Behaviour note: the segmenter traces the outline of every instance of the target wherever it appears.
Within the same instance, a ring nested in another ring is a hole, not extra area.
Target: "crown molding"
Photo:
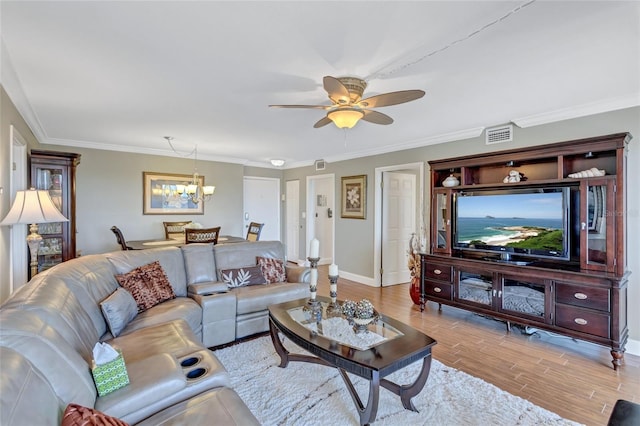
[[[124,152],[171,157],[176,157],[176,153],[171,150],[166,149],[150,148],[136,147],[114,144],[110,144],[86,141],[81,141],[65,139],[49,138],[41,143],[46,144],[91,149]],[[198,152],[198,160],[202,160],[222,162],[235,164],[248,165],[249,161],[247,159],[243,159],[232,157],[228,157],[205,154]]]
[[[421,138],[403,143],[385,146],[377,148],[359,151],[347,154],[335,156],[328,156],[324,158],[327,162],[333,162],[342,161],[376,155],[405,150],[454,141],[472,138],[480,136],[484,130],[484,127],[477,127],[468,129]]]
[[[26,97],[19,78],[16,73],[3,39],[0,36],[0,81],[9,98],[25,121],[33,134],[38,141],[46,140],[47,136],[41,123]]]
[[[605,99],[585,104],[575,106],[513,119],[511,121],[519,127],[524,128],[566,120],[602,113],[638,106],[640,106],[640,92],[638,92],[617,97]]]

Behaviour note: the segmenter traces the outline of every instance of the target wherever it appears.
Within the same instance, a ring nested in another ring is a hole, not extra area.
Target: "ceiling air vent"
[[[315,163],[315,169],[316,171],[320,171],[325,170],[326,166],[326,162],[323,160],[316,160]]]
[[[513,140],[513,125],[506,125],[489,129],[486,130],[486,143],[487,145],[506,142],[509,142]]]

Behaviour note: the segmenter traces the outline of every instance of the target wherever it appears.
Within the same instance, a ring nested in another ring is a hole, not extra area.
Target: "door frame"
[[[287,259],[296,263],[300,262],[300,251],[299,247],[300,235],[300,179],[293,179],[285,181],[285,236],[285,240],[287,243]],[[294,186],[297,193],[297,204],[293,207],[290,192]],[[289,255],[295,253],[295,258]],[[290,216],[295,215],[295,218]],[[289,214],[291,210],[291,215]]]
[[[331,222],[331,240],[329,255],[329,263],[335,259],[335,208],[335,174],[329,174],[306,176],[306,221],[305,244],[305,257],[308,257],[309,246],[311,238],[315,235],[314,217],[311,212],[315,211],[316,194],[315,189],[312,192],[312,183],[317,180],[330,179],[331,194],[327,195],[333,199],[334,213],[333,219]],[[322,258],[319,264],[323,264],[327,262],[327,260]]]
[[[28,261],[29,255],[26,241],[27,231],[27,225],[21,224],[17,225],[12,225],[9,235],[10,240],[9,245],[10,249],[8,258],[9,270],[9,288],[10,294],[28,281]],[[10,198],[10,204],[12,205],[15,199],[15,195],[18,190],[23,190],[27,188],[27,170],[28,166],[27,151],[27,142],[14,125],[10,125],[10,154],[9,154],[11,169],[9,176]]]
[[[382,264],[382,228],[382,192],[383,172],[413,170],[418,171],[418,180],[417,184],[419,196],[417,202],[418,208],[416,220],[416,232],[420,231],[419,226],[424,226],[424,213],[425,209],[424,200],[424,178],[425,162],[416,162],[414,163],[409,163],[375,168],[374,221],[374,267],[373,274],[375,287],[382,287],[382,276],[380,272]]]

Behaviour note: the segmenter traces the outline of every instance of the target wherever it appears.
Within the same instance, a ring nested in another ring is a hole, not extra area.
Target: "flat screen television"
[[[501,260],[511,261],[511,255],[523,256],[529,258],[548,258],[569,260],[569,188],[555,187],[551,188],[508,188],[496,190],[484,190],[462,191],[454,198],[455,218],[453,225],[453,245],[455,249],[477,251],[492,253],[501,253]]]

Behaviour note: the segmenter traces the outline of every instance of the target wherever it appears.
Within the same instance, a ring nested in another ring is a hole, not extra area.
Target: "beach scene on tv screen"
[[[470,245],[501,246],[533,250],[554,251],[561,253],[563,249],[563,194],[558,191],[548,193],[530,193],[471,196],[459,196],[457,203],[457,242]]]

